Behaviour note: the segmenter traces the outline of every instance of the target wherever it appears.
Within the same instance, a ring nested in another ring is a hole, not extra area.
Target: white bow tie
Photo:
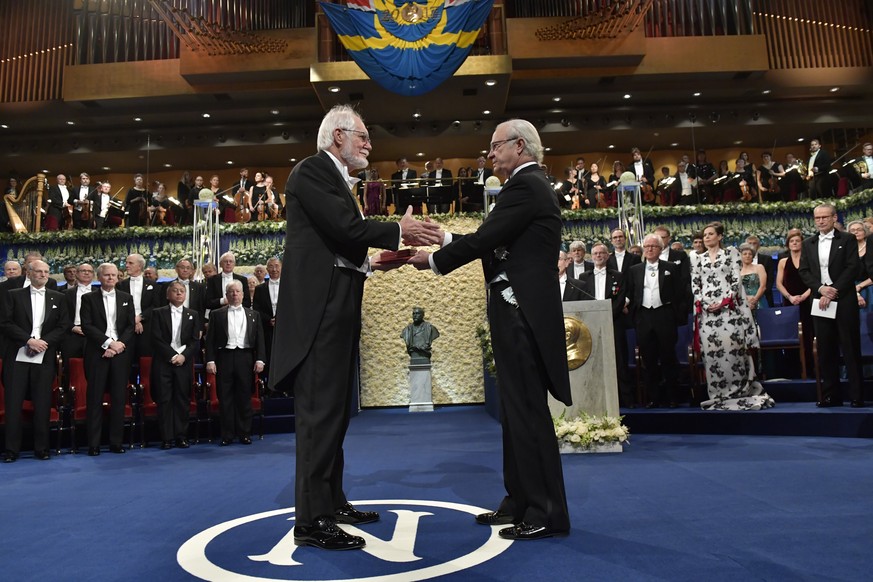
[[[657,271],[658,269],[658,265],[656,264],[647,264],[646,269],[650,271]]]
[[[141,276],[133,276],[128,279],[132,282],[141,282],[143,279],[143,277]]]
[[[181,306],[177,307],[173,306],[171,306],[171,312],[174,313],[182,314],[183,310],[183,307]]]
[[[90,292],[91,290],[91,286],[89,285],[78,285],[78,289],[81,291]]]
[[[233,312],[237,312],[242,310],[243,309],[241,305],[239,306],[229,306],[229,311]]]
[[[103,292],[103,297],[106,298],[110,298],[110,297],[114,298],[116,295],[114,290],[110,292]]]
[[[830,233],[822,235],[820,235],[820,240],[831,240],[834,238],[834,234],[835,233],[831,232]]]
[[[607,274],[606,273],[606,269],[596,269],[595,267],[594,272],[593,270],[595,276],[599,276]]]
[[[280,283],[280,281],[278,280],[270,280],[269,283],[271,285],[278,286]]]
[[[45,288],[40,288],[38,289],[31,286],[31,292],[32,296],[34,294],[45,295]]]

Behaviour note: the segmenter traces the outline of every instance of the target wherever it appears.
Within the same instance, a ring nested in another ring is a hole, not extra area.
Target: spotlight
[[[710,119],[713,124],[717,123],[720,119],[720,114],[716,112],[712,112],[710,116]]]
[[[458,120],[454,120],[452,123],[453,127],[459,127],[461,124],[462,123]]]

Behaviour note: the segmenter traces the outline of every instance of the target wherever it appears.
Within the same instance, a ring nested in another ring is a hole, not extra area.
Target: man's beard
[[[369,165],[366,157],[359,154],[350,141],[342,145],[341,154],[348,165],[350,170],[356,170],[365,168]]]

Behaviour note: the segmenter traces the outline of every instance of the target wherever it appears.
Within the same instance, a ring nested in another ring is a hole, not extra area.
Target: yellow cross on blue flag
[[[347,0],[346,5],[319,3],[333,29],[350,55],[369,77],[387,90],[406,96],[422,95],[432,90],[454,74],[467,57],[492,8],[493,0]]]

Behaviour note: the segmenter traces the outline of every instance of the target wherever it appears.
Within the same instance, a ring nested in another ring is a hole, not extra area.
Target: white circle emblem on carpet
[[[177,550],[177,561],[184,570],[204,580],[307,582],[386,582],[430,579],[474,567],[495,557],[507,549],[513,543],[498,536],[499,527],[487,527],[475,524],[471,517],[489,510],[469,505],[441,501],[419,500],[367,500],[352,502],[356,506],[366,506],[380,510],[380,522],[359,526],[341,525],[345,531],[366,538],[366,547],[360,551],[332,552],[293,544],[293,508],[278,509],[241,517],[215,525],[191,537]]]

